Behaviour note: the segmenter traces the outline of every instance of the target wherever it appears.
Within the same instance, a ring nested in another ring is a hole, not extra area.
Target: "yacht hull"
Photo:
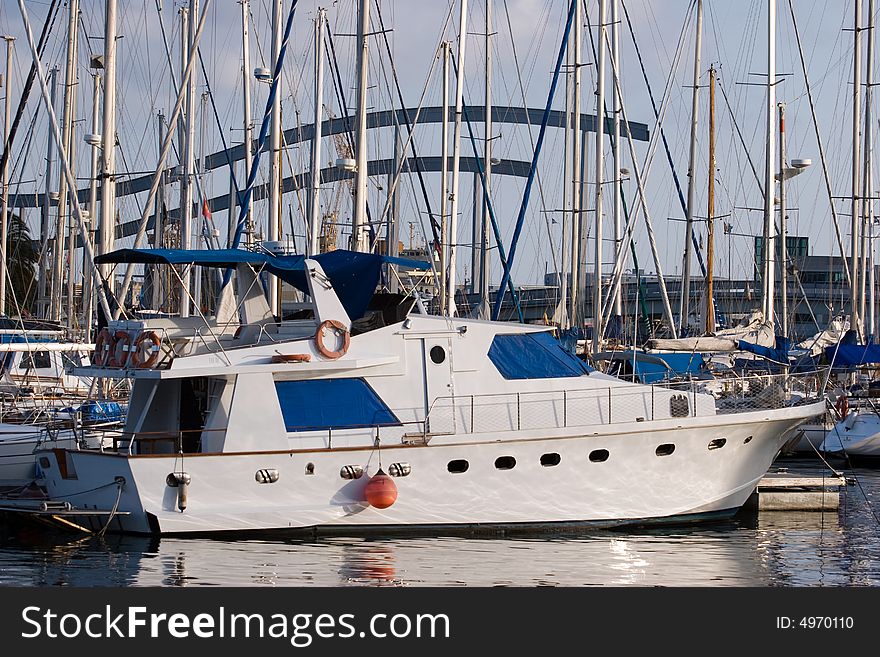
[[[179,455],[124,455],[83,450],[43,452],[52,465],[44,471],[49,497],[103,512],[81,522],[92,531],[108,523],[106,511],[115,509],[108,530],[144,534],[187,534],[276,530],[312,530],[318,533],[371,533],[382,527],[394,532],[419,529],[564,527],[571,523],[603,526],[680,519],[699,519],[732,513],[744,504],[795,428],[821,411],[821,403],[745,413],[502,434],[435,435],[427,443],[264,452]],[[386,509],[373,508],[365,499],[364,488],[380,466],[385,472],[410,470],[408,475],[393,477],[398,493],[395,503]],[[182,487],[169,485],[170,473],[187,473],[185,510],[179,509]],[[362,468],[361,478],[345,480],[340,473]],[[274,483],[259,483],[260,472],[278,474]]]

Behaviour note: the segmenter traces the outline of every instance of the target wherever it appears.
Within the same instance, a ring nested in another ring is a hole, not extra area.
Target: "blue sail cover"
[[[825,357],[828,363],[831,363],[835,367],[849,367],[866,364],[880,363],[880,345],[870,343],[865,345],[855,344],[846,344],[842,342],[834,346],[825,347]]]
[[[789,364],[789,353],[790,341],[782,336],[776,336],[776,343],[775,348],[771,348],[751,343],[741,340],[738,341],[738,348],[742,351],[746,351],[760,356],[767,360],[777,363],[785,365]]]
[[[172,249],[122,249],[95,257],[95,264],[135,263],[140,264],[190,264],[216,268],[229,269],[241,264],[248,264],[274,275],[305,293],[309,291],[303,255],[284,255],[280,256],[237,249],[194,250]],[[378,283],[382,264],[393,264],[415,269],[430,269],[429,262],[342,250],[336,250],[311,257],[318,262],[329,278],[340,301],[351,319],[356,320],[364,315]]]

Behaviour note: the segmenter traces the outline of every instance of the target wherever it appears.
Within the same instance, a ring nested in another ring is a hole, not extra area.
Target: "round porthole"
[[[445,349],[441,346],[437,345],[432,347],[430,351],[430,357],[433,363],[438,364],[442,364],[446,358],[446,354]]]

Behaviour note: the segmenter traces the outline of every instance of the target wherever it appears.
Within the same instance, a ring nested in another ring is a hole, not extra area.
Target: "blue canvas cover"
[[[496,335],[489,349],[488,356],[498,370],[505,379],[538,379],[582,376],[594,370],[585,363],[565,350],[559,342],[548,332]]]
[[[248,264],[274,275],[305,293],[309,292],[304,263],[305,257],[301,255],[277,255],[247,251],[243,249],[190,250],[176,249],[122,249],[95,257],[95,264],[118,263],[163,264],[192,264],[208,267],[228,269],[240,264]],[[337,250],[313,256],[328,276],[340,301],[351,319],[356,320],[364,315],[378,283],[382,264],[393,264],[416,269],[429,269],[431,265],[427,262],[342,250]]]
[[[782,336],[776,336],[776,344],[775,348],[771,348],[751,343],[741,340],[738,341],[738,348],[743,351],[753,353],[773,362],[785,365],[789,364],[789,356],[788,356],[790,341]]]
[[[842,342],[837,345],[824,348],[827,361],[835,367],[851,367],[864,364],[880,363],[880,345],[870,343],[865,345],[853,344],[846,344]]]
[[[614,360],[624,362],[632,369],[640,382],[646,384],[651,384],[679,377],[685,378],[689,376],[694,377],[705,374],[705,363],[701,353],[653,353],[648,355],[630,350],[613,353]]]
[[[656,363],[635,360],[635,373],[641,383],[648,384],[657,383],[668,379],[674,376],[674,372],[671,372],[669,367]]]
[[[399,425],[400,421],[364,380],[359,378],[292,381],[276,381],[275,387],[287,432]]]
[[[701,353],[664,353],[660,354],[653,354],[661,359],[668,364],[674,375],[683,377],[690,376],[696,376],[704,372],[705,368],[705,362]]]

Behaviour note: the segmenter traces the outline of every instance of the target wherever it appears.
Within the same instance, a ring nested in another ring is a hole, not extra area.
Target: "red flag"
[[[203,199],[202,213],[205,218],[212,221],[212,215],[208,206],[207,201],[206,199]]]

